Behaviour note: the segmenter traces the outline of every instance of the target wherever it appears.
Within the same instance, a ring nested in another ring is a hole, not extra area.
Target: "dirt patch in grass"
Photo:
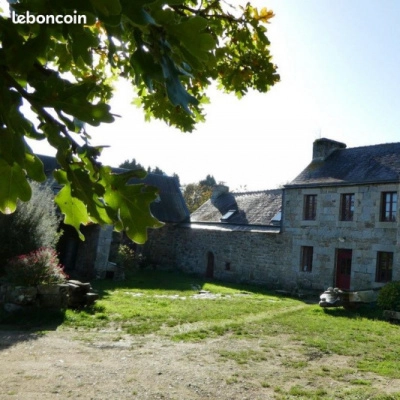
[[[239,339],[230,335],[198,342],[175,342],[157,335],[130,336],[118,331],[81,331],[60,329],[42,334],[26,333],[14,331],[0,331],[0,359],[1,399],[155,399],[195,400],[200,399],[242,400],[303,398],[328,399],[395,399],[400,398],[400,381],[358,371],[353,358],[315,351],[306,351],[304,346],[292,340],[284,333],[271,337]]]

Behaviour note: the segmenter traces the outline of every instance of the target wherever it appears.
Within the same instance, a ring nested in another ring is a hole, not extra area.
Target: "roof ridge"
[[[343,151],[357,149],[370,148],[374,147],[387,146],[400,145],[400,142],[390,142],[388,143],[384,143],[368,145],[352,147],[350,147],[343,149],[339,149],[337,150]]]
[[[239,192],[232,192],[229,194],[236,195],[249,195],[265,193],[280,192],[284,189],[281,188],[277,188],[273,189],[269,189],[253,191]]]

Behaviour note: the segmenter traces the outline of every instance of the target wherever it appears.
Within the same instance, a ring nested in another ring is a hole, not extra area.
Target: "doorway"
[[[206,274],[206,278],[212,279],[214,276],[214,256],[213,252],[209,251],[207,254],[207,261]]]
[[[350,290],[351,274],[352,250],[351,249],[337,249],[336,272],[336,287],[343,290]]]

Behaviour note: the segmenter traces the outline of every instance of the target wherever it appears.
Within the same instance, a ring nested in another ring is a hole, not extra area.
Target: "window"
[[[377,282],[388,282],[392,280],[393,253],[391,252],[378,252],[377,254],[376,281]]]
[[[313,247],[309,246],[302,246],[301,249],[301,261],[300,270],[304,272],[310,272],[312,271],[313,251]]]
[[[381,204],[381,221],[394,222],[396,221],[397,207],[397,192],[384,192],[382,193]]]
[[[235,214],[237,210],[230,210],[224,214],[220,219],[221,222],[225,222],[229,219]]]
[[[304,220],[315,220],[316,218],[317,199],[317,195],[305,195],[304,198]]]
[[[343,194],[341,195],[340,216],[340,220],[343,221],[353,221],[354,211],[354,194]]]

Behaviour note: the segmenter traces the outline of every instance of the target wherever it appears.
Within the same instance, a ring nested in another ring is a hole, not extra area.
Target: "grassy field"
[[[323,309],[315,302],[309,302],[279,295],[264,290],[260,287],[209,282],[196,277],[169,272],[140,271],[135,277],[122,282],[94,281],[93,286],[102,296],[93,308],[81,310],[68,310],[61,314],[36,315],[32,313],[24,318],[27,327],[44,323],[43,317],[62,326],[87,330],[114,329],[122,334],[139,335],[153,334],[173,341],[200,342],[219,337],[231,340],[248,340],[258,344],[254,348],[221,350],[219,355],[222,360],[233,360],[239,365],[261,362],[278,353],[281,346],[296,346],[296,355],[284,357],[280,362],[292,375],[301,374],[306,370],[314,384],[311,388],[294,385],[288,389],[274,387],[275,399],[293,398],[400,399],[400,391],[392,391],[383,395],[371,387],[378,377],[399,384],[400,376],[400,326],[384,321],[381,317],[381,311],[371,306],[366,306],[355,311],[347,311],[341,308],[333,309]],[[322,365],[320,369],[310,368],[311,360],[328,357],[333,360],[335,356],[347,359],[346,366],[340,364]],[[333,381],[345,383],[346,388],[336,392],[317,383],[321,376],[330,377]],[[3,324],[15,322],[3,316]],[[231,375],[232,384],[239,378]],[[362,372],[363,379],[356,374]],[[199,295],[200,290],[208,292]],[[270,384],[264,381],[266,387]]]

